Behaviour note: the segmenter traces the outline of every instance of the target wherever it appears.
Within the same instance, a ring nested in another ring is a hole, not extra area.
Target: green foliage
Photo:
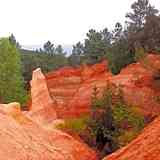
[[[150,51],[154,51],[154,50],[158,51],[160,47],[160,21],[160,17],[158,14],[159,11],[153,6],[149,3],[149,0],[136,0],[131,6],[132,11],[126,14],[127,21],[125,26],[123,27],[121,23],[117,22],[114,29],[110,31],[106,28],[99,32],[93,29],[90,29],[86,36],[85,40],[84,45],[80,44],[73,49],[74,53],[78,51],[78,53],[83,52],[83,62],[93,64],[98,62],[105,58],[109,61],[109,67],[113,74],[118,74],[122,68],[129,64],[134,62],[139,59],[142,55],[140,50],[139,49],[143,48],[145,52]],[[80,64],[82,57],[72,54],[71,58],[72,64]],[[137,47],[138,48],[139,51],[137,51]]]
[[[108,49],[108,53],[106,55],[107,60],[108,58],[109,63],[109,67],[113,74],[118,74],[122,68],[131,63],[134,62],[134,56],[133,52],[129,49],[129,46],[127,38],[124,30],[122,25],[118,22],[119,23],[116,23],[115,27],[112,33],[112,43]]]
[[[112,99],[112,93],[111,89],[107,88],[108,89],[104,89],[103,95],[100,97],[98,97],[99,92],[97,87],[96,86],[93,88],[92,99],[92,108],[95,109],[99,109],[97,108],[101,109],[105,109],[106,107],[106,105],[111,105],[112,101],[111,103]]]
[[[142,65],[144,66],[142,67],[148,68],[150,66],[149,62],[146,57],[147,57],[147,53],[146,53],[144,48],[140,47],[141,48],[136,48],[135,55],[135,60],[140,62],[141,64]]]
[[[131,6],[132,12],[126,14],[127,22],[127,28],[126,33],[128,41],[128,43],[135,51],[135,48],[142,46],[145,50],[149,51],[153,49],[156,49],[159,44],[159,21],[158,10],[153,6],[149,3],[149,0],[136,0]]]
[[[89,120],[89,117],[87,116],[83,116],[85,117],[77,118],[69,119],[65,120],[65,123],[63,124],[58,125],[57,128],[61,129],[64,130],[62,129],[66,130],[69,130],[75,133],[79,134],[81,133],[86,129],[88,120]]]
[[[90,62],[91,63],[95,63],[100,61],[104,56],[106,52],[106,44],[103,38],[101,33],[96,31],[96,30],[91,29],[87,34],[87,38],[85,39],[84,50],[86,56]]]
[[[83,55],[84,53],[84,47],[82,43],[80,42],[79,42],[75,45],[73,45],[72,54],[77,55]]]
[[[24,104],[26,100],[26,93],[24,89],[24,83],[21,70],[21,62],[20,55],[16,47],[16,45],[11,43],[8,38],[4,38],[0,39],[0,96],[3,102],[7,103],[15,101],[19,102],[22,104]]]
[[[109,150],[112,152],[117,149],[117,137],[119,133],[117,129],[113,115],[112,102],[112,93],[113,95],[111,88],[107,87],[104,91],[103,95],[100,97],[96,96],[98,95],[98,91],[95,86],[93,93],[92,99],[92,114],[89,122],[88,123],[88,127],[89,127],[91,131],[91,136],[92,134],[96,138],[97,148],[99,144],[105,146],[106,142],[110,146]]]
[[[72,53],[68,58],[69,65],[72,66],[79,66],[81,62],[81,56],[74,53]]]
[[[44,48],[39,50],[33,51],[26,50],[22,49],[20,49],[22,61],[23,75],[26,82],[26,83],[30,81],[32,76],[32,71],[37,68],[40,67],[44,73],[46,73],[55,69],[57,69],[64,66],[68,65],[68,60],[66,56],[66,54],[63,50],[62,46],[60,45],[58,45],[55,49],[54,44],[53,44],[49,41],[44,44]]]
[[[53,55],[55,52],[54,44],[53,44],[49,41],[48,41],[44,44],[43,48],[45,53],[47,53],[49,55]]]
[[[98,62],[105,58],[109,61],[109,67],[111,71],[115,74],[119,73],[122,68],[131,63],[134,62],[134,54],[130,51],[129,47],[128,40],[123,29],[123,27],[120,23],[116,23],[114,30],[111,32],[106,28],[99,32],[95,30],[91,29],[87,34],[84,45],[79,42],[74,47],[73,45],[72,55],[70,56],[70,60],[73,65],[82,63],[93,64]]]
[[[144,117],[134,111],[131,106],[128,106],[125,104],[118,103],[114,106],[113,111],[113,116],[117,126],[121,126],[123,123],[127,123],[128,127],[130,127],[134,130],[138,132],[140,130],[144,127]]]
[[[20,49],[22,47],[20,45],[16,40],[15,36],[12,34],[9,36],[9,42],[10,40],[11,44],[15,45],[17,49]]]
[[[23,73],[24,78],[27,82],[31,80],[32,75],[32,71],[37,68],[40,67],[44,73],[46,73],[55,69],[57,69],[64,66],[68,65],[68,59],[66,58],[64,53],[57,53],[51,56],[47,54],[42,52],[38,52],[23,50],[22,49],[20,50],[22,57]]]
[[[55,54],[64,54],[64,53],[63,49],[61,45],[58,45],[55,49]]]
[[[123,68],[129,64],[133,62],[134,62],[134,54],[128,51],[128,49],[125,43],[126,42],[120,42],[119,44],[115,44],[110,50],[108,54],[106,55],[107,59],[109,62],[109,67],[112,73],[114,74],[118,74],[121,70]]]
[[[92,104],[93,109],[95,109],[102,106],[102,101],[96,97],[98,97],[98,92],[99,94],[98,88],[95,86],[93,89],[92,98],[91,96]]]
[[[105,146],[106,143],[108,143],[111,152],[127,144],[136,137],[141,130],[144,126],[144,117],[137,113],[131,106],[127,106],[124,101],[123,98],[122,91],[121,89],[117,89],[116,95],[113,91],[112,87],[108,87],[104,89],[104,93],[100,96],[99,95],[99,91],[97,87],[95,86],[93,90],[92,99],[92,113],[90,117],[84,117],[72,119],[67,119],[64,124],[61,124],[57,127],[62,130],[71,131],[80,135],[87,131],[90,131],[86,133],[91,135],[88,136],[94,141],[96,139],[97,144],[97,148],[100,142],[101,143]],[[116,96],[117,101],[114,101],[114,96]]]
[[[79,43],[76,43],[76,45],[73,45],[72,48],[72,54],[69,56],[68,61],[69,59],[69,64],[72,66],[76,66],[81,64],[82,57],[84,57],[84,46],[81,42],[77,42]]]
[[[145,18],[148,16],[155,15],[158,13],[158,10],[153,6],[149,3],[149,0],[138,0],[134,2],[131,6],[132,12],[126,14],[126,18],[130,19],[128,21],[128,22],[133,31],[137,31],[142,28],[143,28],[145,22]]]
[[[95,137],[99,136],[100,133],[103,138],[102,139],[103,142],[107,137],[107,140],[110,140],[114,145],[112,146],[118,146],[120,147],[125,145],[131,141],[144,127],[144,117],[135,111],[132,106],[130,106],[126,105],[123,99],[123,93],[121,89],[120,88],[116,89],[118,90],[116,94],[113,92],[111,88],[106,88],[104,92],[102,97],[97,97],[98,93],[98,89],[95,87],[93,93],[92,108],[93,106],[92,116],[89,122],[89,126],[91,130],[91,134],[95,136]],[[117,99],[116,101],[113,99]]]
[[[145,50],[150,52],[151,51],[158,51],[160,47],[160,42],[159,44],[160,38],[160,16],[152,15],[146,17],[146,21],[144,25],[143,30],[139,31],[136,36],[137,41],[139,41],[140,45],[143,46],[143,47]]]
[[[144,48],[140,47],[141,48],[137,48],[135,54],[135,59],[136,61],[143,60],[144,60],[144,59],[146,56]]]

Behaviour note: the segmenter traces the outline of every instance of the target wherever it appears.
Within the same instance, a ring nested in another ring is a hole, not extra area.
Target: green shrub
[[[102,144],[107,138],[107,144],[108,139],[113,145],[111,146],[118,146],[120,147],[125,145],[129,143],[144,127],[144,117],[137,112],[136,111],[133,106],[129,106],[124,102],[123,97],[123,93],[121,89],[119,88],[115,89],[113,93],[113,91],[112,87],[109,87],[105,89],[103,94],[102,97],[98,97],[98,89],[94,89],[92,99],[92,106],[93,110],[92,111],[92,115],[88,125],[89,126],[91,130],[91,135],[92,133],[95,137],[99,137],[99,133],[102,137]],[[118,149],[114,147],[115,148],[110,150]]]
[[[119,147],[125,146],[126,145],[134,139],[144,127],[145,123],[144,121],[144,117],[133,110],[131,106],[128,106],[124,104],[119,104],[121,103],[117,104],[116,104],[113,109],[113,115],[117,128],[118,126],[119,134],[117,140],[118,138],[118,143]]]
[[[84,117],[79,118],[67,119],[66,119],[64,124],[59,124],[61,125],[57,126],[58,129],[62,129],[62,130],[64,129],[69,130],[75,133],[79,134],[84,131],[87,126],[87,124],[89,117],[87,116]]]
[[[111,88],[109,87],[105,89],[103,94],[99,97],[98,98],[99,93],[98,88],[95,87],[93,90],[92,101],[92,112],[91,116],[87,116],[79,118],[69,119],[65,120],[65,123],[58,126],[58,128],[64,130],[71,131],[80,135],[86,135],[93,141],[97,143],[97,149],[101,150],[103,150],[99,148],[99,144],[104,147],[107,142],[110,148],[109,150],[112,152],[121,147],[126,145],[127,144],[136,137],[144,126],[144,118],[142,115],[138,114],[136,110],[132,106],[128,106],[124,101],[123,98],[123,94],[121,89],[118,89],[118,94],[116,93],[117,99],[118,100],[113,102],[114,93],[115,94]],[[89,143],[92,144],[94,143]]]
[[[146,53],[144,49],[145,48],[140,47],[136,49],[135,56],[135,60],[137,61],[145,59],[146,55]]]
[[[126,104],[123,104],[119,103],[115,105],[113,109],[113,115],[115,122],[118,125],[116,126],[120,126],[123,122],[127,122],[129,126],[133,128],[134,130],[138,131],[142,129],[143,127],[144,129],[144,117],[134,111],[131,106],[127,106]]]

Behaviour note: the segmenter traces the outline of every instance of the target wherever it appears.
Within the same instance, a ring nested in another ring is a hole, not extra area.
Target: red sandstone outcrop
[[[49,94],[48,89],[46,82],[46,80],[40,69],[39,68],[34,71],[33,72],[31,84],[31,95],[32,99],[31,112],[30,110],[29,115],[39,123],[50,122],[57,118],[55,109],[54,108],[56,102],[52,97],[52,100]]]
[[[47,74],[45,78],[40,69],[38,69],[33,72],[33,76],[31,84],[31,96],[32,100],[31,111],[23,113],[20,110],[20,105],[16,103],[12,103],[8,105],[0,105],[0,159],[5,160],[83,160],[97,160],[95,152],[82,142],[65,133],[54,128],[57,123],[63,123],[63,121],[56,118],[77,117],[90,112],[91,95],[95,86],[99,89],[100,93],[104,89],[109,82],[122,87],[126,102],[127,102],[138,107],[143,114],[148,115],[159,115],[160,111],[160,104],[157,97],[160,96],[159,79],[156,75],[160,68],[160,56],[156,55],[149,55],[147,58],[147,65],[143,63],[138,63],[132,64],[123,69],[119,75],[114,76],[107,70],[107,62],[103,62],[92,66],[83,66],[76,69],[69,67]],[[160,141],[160,118],[158,118],[146,128],[144,130],[135,140],[125,147],[105,159],[108,160],[130,160],[134,159],[141,160],[159,160],[160,146],[159,147]]]
[[[78,117],[82,115],[83,114],[88,114],[90,111],[91,96],[93,91],[93,87],[97,86],[100,90],[104,89],[104,88],[107,84],[107,79],[113,75],[108,71],[107,66],[108,68],[108,64],[105,60],[101,63],[90,66],[85,65],[78,68],[66,67],[54,72],[51,72],[46,75],[46,78],[49,90],[51,95],[57,102],[57,106],[56,108],[58,117],[64,118],[73,117]]]
[[[160,56],[158,55],[148,55],[144,62],[139,63],[131,64],[122,70],[119,75],[118,75],[111,77],[110,82],[118,86],[119,85],[123,88],[124,97],[126,101],[127,102],[135,107],[137,107],[144,115],[149,116],[153,116],[159,115],[160,111],[160,101],[159,103],[158,99],[160,96],[160,79],[154,78],[158,75],[157,72],[159,71],[160,65]],[[156,65],[155,67],[154,63],[155,61]]]
[[[145,128],[139,136],[128,145],[117,151],[109,156],[103,159],[106,160],[160,160],[160,117],[159,117],[155,120]]]
[[[95,86],[101,91],[107,84],[109,82],[117,86],[121,86],[124,93],[125,100],[130,104],[138,108],[144,115],[149,116],[154,116],[160,114],[160,104],[157,100],[160,95],[160,80],[153,78],[160,69],[160,55],[151,55],[147,56],[146,60],[139,63],[135,63],[130,65],[123,69],[118,75],[114,76],[108,71],[108,63],[104,61],[102,63],[96,64],[92,66],[82,66],[75,69],[71,67],[63,68],[54,72],[51,72],[46,75],[47,84],[51,95],[57,102],[57,106],[56,108],[57,112],[57,116],[62,118],[71,117],[78,117],[83,114],[89,113],[90,111],[91,97],[93,90]]]

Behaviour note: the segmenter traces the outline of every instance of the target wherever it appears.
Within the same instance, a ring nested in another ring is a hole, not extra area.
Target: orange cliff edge
[[[156,119],[144,129],[140,135],[129,144],[121,149],[103,159],[104,160],[160,160],[160,117]]]

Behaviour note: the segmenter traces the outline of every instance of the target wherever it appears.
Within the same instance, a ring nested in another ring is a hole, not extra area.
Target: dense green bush
[[[128,127],[130,127],[136,131],[137,131],[141,130],[144,126],[144,117],[141,115],[137,113],[133,110],[131,106],[126,106],[128,105],[124,104],[119,103],[115,105],[113,109],[113,116],[115,121],[117,125],[118,126],[120,127],[122,123],[127,123]]]
[[[143,129],[145,124],[144,119],[144,117],[138,113],[131,107],[133,106],[127,106],[126,104],[118,103],[119,104],[115,104],[113,108],[113,116],[117,127],[119,131],[118,139],[118,143],[119,147],[123,146],[127,144],[137,136],[139,132]]]

